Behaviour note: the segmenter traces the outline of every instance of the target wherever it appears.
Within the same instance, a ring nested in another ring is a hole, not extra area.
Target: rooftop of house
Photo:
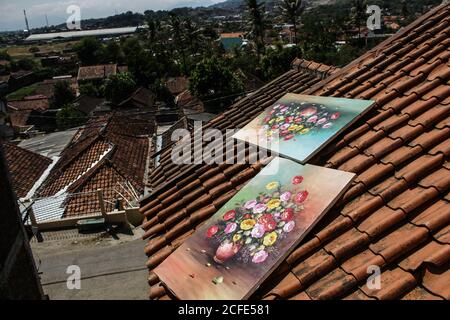
[[[3,142],[6,160],[11,176],[12,184],[18,198],[22,198],[26,197],[52,162],[50,158],[45,157],[33,152],[27,150],[8,142]]]
[[[117,73],[117,64],[104,64],[106,65],[102,65],[88,66],[80,67],[78,71],[78,78],[77,76],[78,81],[104,79],[108,77]]]
[[[185,90],[176,97],[176,103],[179,108],[182,109],[185,114],[197,113],[205,111],[204,110],[204,106],[202,101],[196,97],[192,95],[190,91],[189,90]]]
[[[242,127],[288,92],[324,96],[367,99],[376,101],[375,108],[346,130],[309,163],[356,173],[357,177],[349,190],[302,242],[262,284],[252,298],[281,299],[450,299],[450,293],[450,236],[450,166],[448,161],[450,154],[450,73],[449,4],[443,4],[421,17],[416,21],[345,67],[322,81],[300,71],[313,66],[317,70],[330,70],[327,66],[299,60],[293,69],[251,95],[241,100],[225,112],[209,122],[207,126],[222,130]],[[160,166],[150,172],[149,183],[156,189],[141,202],[141,211],[145,218],[143,226],[148,244],[144,251],[148,256],[150,299],[171,298],[152,271],[188,237],[234,195],[248,181],[260,171],[262,164],[176,165],[170,161],[171,147],[161,153]],[[371,289],[366,284],[370,264],[381,267],[381,290]]]
[[[181,77],[172,77],[168,79],[167,80],[165,84],[167,88],[172,94],[177,95],[183,92],[188,89],[189,83],[188,79],[183,76],[179,76]]]
[[[117,192],[120,184],[130,184],[138,194],[142,194],[144,189],[144,174],[147,163],[150,141],[149,137],[153,134],[155,128],[153,119],[146,119],[141,116],[134,116],[114,113],[95,118],[75,134],[69,144],[62,152],[59,160],[52,169],[48,177],[38,191],[39,197],[50,197],[62,192],[75,193],[82,193],[102,189],[106,202],[107,210],[111,211],[115,200],[119,197]],[[66,215],[82,214],[86,212],[93,212],[79,196],[71,200],[66,207]],[[132,200],[131,194],[125,194],[126,200]]]
[[[130,106],[140,109],[144,109],[146,110],[153,109],[155,102],[155,95],[150,89],[142,87],[139,87],[138,89],[127,98],[119,104],[119,107],[123,107]]]
[[[43,111],[48,109],[50,104],[48,97],[41,95],[36,95],[34,96],[30,96],[25,98],[21,100],[8,101],[7,105],[10,109],[18,111],[29,110],[39,110]]]

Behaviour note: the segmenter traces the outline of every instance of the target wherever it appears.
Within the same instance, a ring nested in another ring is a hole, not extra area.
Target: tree
[[[119,63],[123,62],[123,53],[121,47],[118,43],[113,40],[107,43],[103,50],[103,56],[102,58],[103,62],[108,63]]]
[[[365,0],[355,0],[352,2],[351,15],[351,19],[353,23],[358,29],[358,36],[360,39],[361,35],[361,27],[364,22],[366,14],[365,5]]]
[[[129,96],[136,88],[136,84],[132,77],[130,73],[125,72],[123,73],[119,73],[111,76],[106,80],[105,87],[105,97],[114,104],[118,104]]]
[[[289,22],[293,24],[294,34],[294,43],[297,43],[297,20],[299,16],[303,13],[305,7],[303,1],[301,0],[282,0],[281,6],[282,12],[282,13]]]
[[[182,68],[184,72],[185,75],[189,74],[188,73],[186,61],[185,46],[186,40],[185,42],[184,32],[183,32],[181,20],[179,18],[175,13],[171,12],[170,15],[169,25],[172,38],[175,47],[178,53],[181,55],[183,67]]]
[[[57,109],[71,102],[75,99],[75,95],[71,87],[70,86],[69,82],[65,81],[59,81],[54,84],[54,93],[52,107],[53,108]]]
[[[82,125],[89,119],[71,104],[67,104],[62,107],[56,114],[56,123],[59,130],[64,130]]]
[[[262,59],[261,66],[265,80],[271,80],[275,78],[288,71],[291,67],[293,61],[300,53],[300,48],[296,46],[291,48],[283,48],[282,45],[278,45],[275,49],[269,49],[266,54]]]
[[[243,83],[240,80],[231,70],[224,61],[214,56],[210,58],[206,58],[197,64],[193,71],[189,80],[189,87],[192,94],[203,100],[206,108],[207,109],[212,112],[217,112],[222,110],[228,106],[238,95],[243,93],[244,89]]]
[[[96,38],[88,37],[82,39],[79,43],[75,45],[74,49],[79,59],[83,65],[93,65],[99,63],[102,55],[102,50],[103,48],[100,42]]]
[[[265,10],[265,2],[259,3],[258,4],[258,0],[246,0],[248,20],[250,27],[250,33],[254,40],[255,41],[258,57],[260,56],[264,48],[264,42],[265,24],[264,20]]]

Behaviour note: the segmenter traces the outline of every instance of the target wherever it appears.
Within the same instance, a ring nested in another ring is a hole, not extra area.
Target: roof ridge
[[[319,75],[323,79],[340,70],[340,68],[335,66],[329,65],[311,60],[304,59],[300,58],[296,58],[292,63],[293,67],[299,68],[297,69],[303,71],[316,75]]]

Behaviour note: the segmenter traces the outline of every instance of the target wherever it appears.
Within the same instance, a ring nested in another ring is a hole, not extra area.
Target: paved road
[[[100,243],[88,245],[82,244],[60,247],[47,246],[43,247],[34,246],[33,250],[39,270],[44,290],[52,300],[67,299],[148,299],[148,286],[147,282],[148,272],[144,265],[146,261],[144,251],[145,242],[140,239],[113,245]],[[80,267],[81,273],[81,289],[68,290],[66,281],[69,276],[66,272],[69,265],[76,265]]]

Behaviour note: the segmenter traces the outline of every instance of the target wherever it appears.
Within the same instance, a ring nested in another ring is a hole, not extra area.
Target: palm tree
[[[280,6],[282,10],[282,14],[287,18],[289,22],[293,24],[294,32],[294,43],[297,43],[297,18],[303,13],[305,6],[304,7],[304,2],[301,0],[282,0],[281,6]]]
[[[188,18],[184,20],[183,25],[186,40],[188,41],[191,52],[192,55],[196,55],[200,50],[204,46],[206,39],[203,33],[203,29],[198,27],[196,23],[192,22],[192,20]]]
[[[246,0],[247,11],[250,27],[250,32],[256,44],[257,53],[259,58],[264,47],[264,42],[265,24],[264,20],[265,10],[265,2],[258,3],[258,0]]]
[[[175,47],[181,56],[183,64],[183,68],[186,76],[188,74],[187,70],[185,50],[185,39],[183,31],[182,26],[181,20],[179,18],[176,14],[171,12],[169,15],[170,15],[169,24],[170,32],[172,36],[172,39]]]
[[[352,4],[351,15],[351,19],[353,23],[357,26],[359,34],[358,35],[359,39],[361,36],[361,27],[366,15],[365,5],[365,1],[363,0],[354,0]]]

